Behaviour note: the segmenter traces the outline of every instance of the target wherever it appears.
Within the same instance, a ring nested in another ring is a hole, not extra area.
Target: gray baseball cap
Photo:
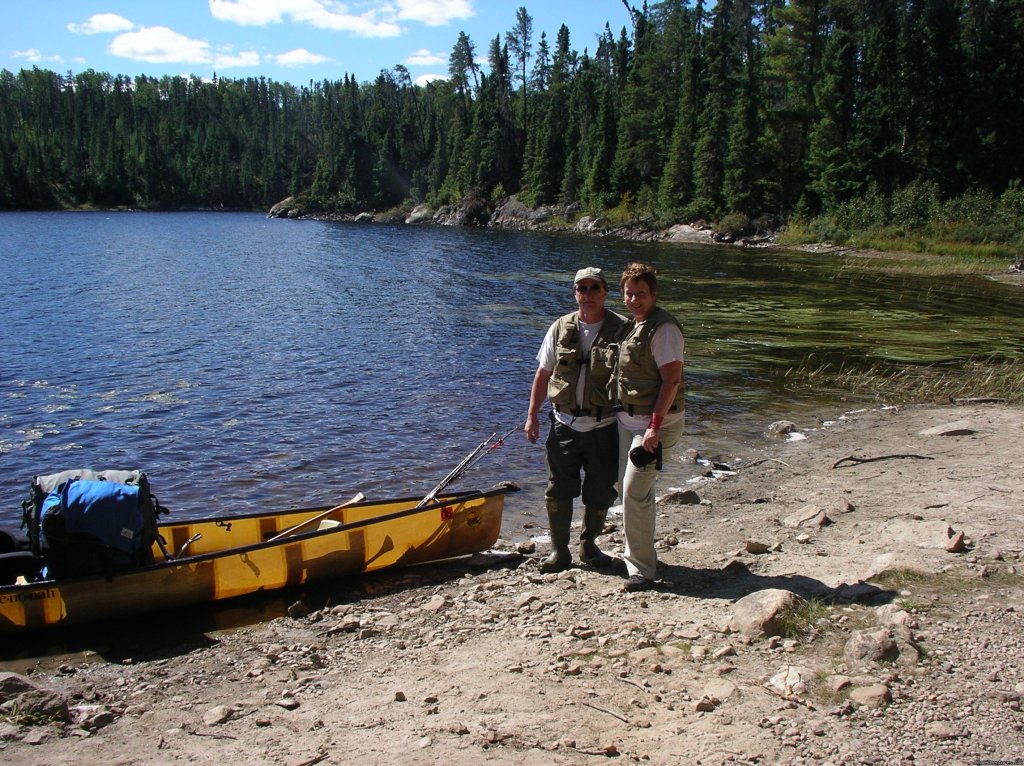
[[[586,267],[577,271],[574,280],[574,286],[581,281],[587,279],[598,281],[607,289],[608,285],[602,270],[596,267]]]

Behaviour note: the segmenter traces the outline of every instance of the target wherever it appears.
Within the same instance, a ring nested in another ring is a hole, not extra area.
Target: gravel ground
[[[370,577],[300,594],[293,614],[224,632],[169,626],[156,616],[149,631],[120,641],[95,633],[72,654],[14,661],[0,686],[7,712],[0,720],[2,760],[27,766],[93,763],[123,764],[249,762],[306,766],[313,763],[586,764],[967,764],[1024,762],[1021,581],[1024,411],[1002,404],[869,410],[801,430],[803,440],[764,440],[760,458],[707,482],[682,483],[695,469],[675,460],[660,480],[658,588],[644,593],[622,593],[623,568],[601,571],[580,565],[557,575],[540,575],[537,566],[547,548],[524,535],[472,560]],[[797,604],[782,629],[767,628],[771,613],[750,604],[782,592]],[[611,554],[621,554],[621,531],[614,517],[599,543]],[[34,699],[11,691],[14,681],[39,687]],[[29,701],[49,694],[44,712],[29,716]]]

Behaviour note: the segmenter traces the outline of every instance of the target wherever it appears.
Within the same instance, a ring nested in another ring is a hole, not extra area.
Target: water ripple
[[[601,265],[613,275],[631,259],[652,261],[662,277],[658,300],[684,320],[687,337],[687,444],[707,454],[734,454],[781,415],[832,416],[841,405],[828,395],[798,402],[779,388],[776,371],[813,354],[833,354],[848,359],[943,359],[995,352],[1019,353],[1024,324],[1019,297],[990,284],[854,274],[831,257],[771,254],[523,233],[423,227],[361,226],[270,220],[255,214],[20,213],[0,215],[0,344],[0,523],[17,526],[31,476],[72,467],[143,467],[162,502],[184,512],[213,514],[329,502],[361,490],[368,496],[424,493],[491,432],[504,432],[523,421],[540,338],[551,320],[572,308],[571,274],[583,264]],[[517,435],[463,481],[468,487],[512,479],[525,489],[508,500],[508,527],[539,511],[545,480],[543,449]],[[621,311],[621,299],[614,290],[608,305]]]

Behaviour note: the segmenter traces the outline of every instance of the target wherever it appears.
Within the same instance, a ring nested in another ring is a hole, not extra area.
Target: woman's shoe
[[[639,574],[628,576],[623,586],[622,590],[626,592],[637,592],[651,589],[654,585],[654,581]]]

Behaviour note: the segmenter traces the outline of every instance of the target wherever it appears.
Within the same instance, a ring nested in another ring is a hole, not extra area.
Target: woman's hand
[[[660,430],[649,426],[646,430],[643,437],[642,445],[645,450],[652,453],[654,452],[660,442]]]

